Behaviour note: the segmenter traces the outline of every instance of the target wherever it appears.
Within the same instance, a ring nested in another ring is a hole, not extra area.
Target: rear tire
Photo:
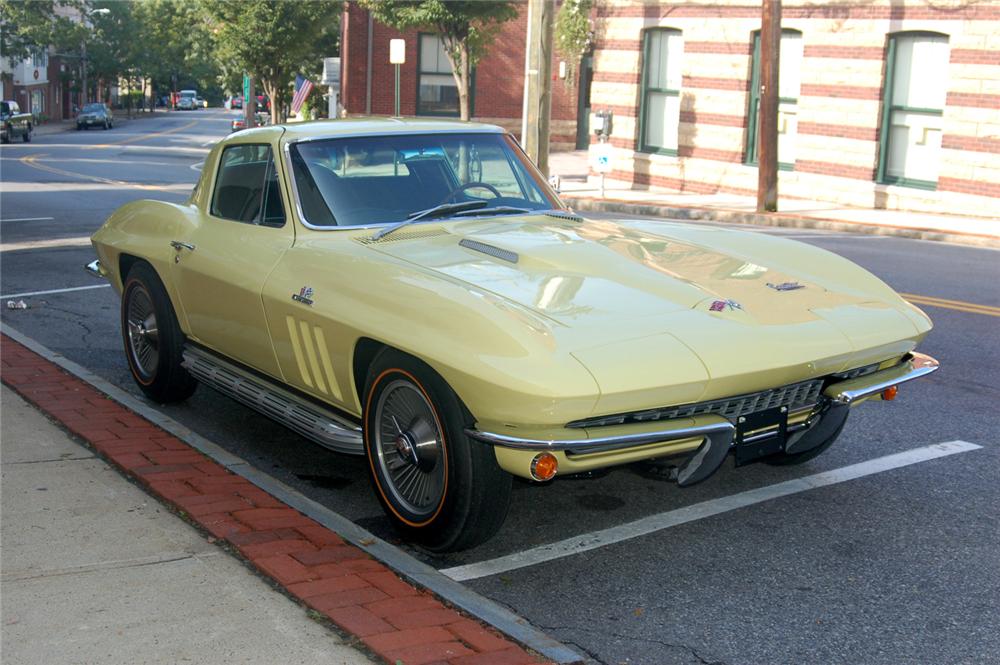
[[[165,289],[154,269],[147,263],[140,262],[135,264],[129,272],[124,284],[121,305],[122,336],[128,362],[133,378],[146,396],[159,403],[179,402],[190,396],[197,387],[197,381],[181,366],[184,337]]]
[[[493,536],[505,521],[513,479],[498,466],[492,447],[469,440],[463,431],[472,419],[458,397],[441,377],[422,361],[388,348],[377,356],[370,367],[365,389],[364,442],[375,494],[395,527],[405,538],[436,552],[456,551],[476,546]]]

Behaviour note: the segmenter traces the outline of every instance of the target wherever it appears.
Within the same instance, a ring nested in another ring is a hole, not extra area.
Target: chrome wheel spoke
[[[380,395],[376,405],[376,442],[375,449],[386,487],[393,500],[417,519],[429,517],[436,512],[441,501],[445,484],[446,465],[441,458],[444,452],[443,437],[433,409],[424,394],[411,382],[396,378],[388,384]]]
[[[144,287],[136,286],[129,291],[129,299],[126,305],[126,331],[130,355],[137,372],[144,379],[148,379],[154,376],[158,365],[159,353],[159,344],[157,323],[152,299]]]

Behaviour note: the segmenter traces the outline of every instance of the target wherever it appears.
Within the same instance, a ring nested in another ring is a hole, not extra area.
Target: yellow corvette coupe
[[[367,456],[374,492],[397,529],[431,551],[469,548],[491,537],[505,520],[513,475],[537,481],[653,458],[683,487],[705,480],[732,454],[737,465],[758,461],[784,466],[808,461],[829,447],[841,431],[850,408],[868,399],[893,399],[900,384],[935,371],[938,362],[913,350],[932,327],[928,318],[867,271],[827,251],[773,236],[659,221],[586,219],[565,208],[509,134],[485,124],[359,118],[238,131],[216,145],[206,160],[199,183],[185,205],[141,200],[119,208],[92,237],[99,259],[88,266],[121,292],[121,326],[126,356],[135,380],[150,400],[182,401],[204,382],[334,451]]]

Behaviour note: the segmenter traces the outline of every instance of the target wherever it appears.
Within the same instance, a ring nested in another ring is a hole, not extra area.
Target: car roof
[[[239,138],[243,140],[252,135],[257,140],[273,140],[282,135],[283,141],[292,142],[347,136],[449,132],[504,133],[504,129],[495,125],[448,120],[403,118],[363,117],[271,125],[242,132]]]

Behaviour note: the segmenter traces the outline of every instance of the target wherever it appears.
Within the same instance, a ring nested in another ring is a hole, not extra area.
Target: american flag
[[[300,75],[296,75],[295,86],[295,93],[291,105],[291,110],[293,114],[298,114],[304,102],[313,89],[314,84],[308,79]]]

